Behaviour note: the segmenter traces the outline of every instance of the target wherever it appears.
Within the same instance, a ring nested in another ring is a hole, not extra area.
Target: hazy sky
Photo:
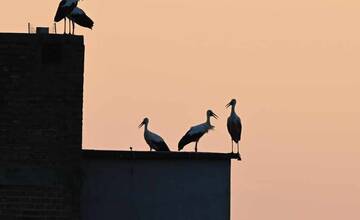
[[[353,0],[259,0],[247,1],[225,0],[170,0],[105,1],[85,0],[78,3],[95,21],[94,31],[82,30],[77,33],[85,35],[86,49],[84,114],[84,148],[128,150],[130,146],[137,150],[148,150],[143,139],[143,131],[136,128],[145,116],[150,118],[149,128],[162,135],[172,149],[176,150],[177,142],[190,126],[205,121],[205,110],[210,108],[221,117],[213,122],[217,129],[203,137],[199,144],[199,151],[229,152],[231,148],[229,135],[226,130],[226,119],[229,113],[225,106],[233,97],[238,100],[237,110],[244,124],[243,140],[241,144],[242,162],[232,161],[232,219],[260,220],[264,219],[285,220],[323,219],[332,220],[360,220],[360,115],[359,95],[360,91],[360,2]],[[34,26],[50,26],[59,1],[42,1],[8,1],[3,3],[0,12],[0,32],[25,32],[27,22],[31,21]],[[61,22],[57,30],[64,29]],[[185,149],[193,151],[192,145]]]

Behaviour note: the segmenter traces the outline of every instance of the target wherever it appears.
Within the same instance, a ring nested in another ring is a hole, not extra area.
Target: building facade
[[[82,188],[82,217],[87,220],[95,220],[104,219],[113,220],[117,219],[140,220],[183,220],[187,219],[226,220],[230,220],[230,178],[231,158],[236,155],[215,153],[165,152],[91,151],[86,150],[83,154],[83,168],[84,180]]]
[[[82,136],[82,113],[84,46],[82,37],[76,36],[41,34],[0,33],[0,219],[80,219],[80,183],[79,179]]]

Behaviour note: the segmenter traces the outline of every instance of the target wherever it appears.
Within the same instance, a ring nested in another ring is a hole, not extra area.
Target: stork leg
[[[72,21],[73,31],[72,35],[73,34],[74,36],[75,29],[75,25],[74,21]]]
[[[237,142],[237,154],[239,154],[239,142]]]
[[[195,152],[197,152],[197,147],[198,141],[196,141],[195,146]]]
[[[64,34],[66,34],[66,16],[64,19]]]
[[[69,18],[69,33],[71,36],[71,20]]]
[[[232,154],[233,152],[233,140],[231,138],[232,150]]]

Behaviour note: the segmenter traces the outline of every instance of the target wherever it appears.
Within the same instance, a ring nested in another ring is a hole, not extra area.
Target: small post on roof
[[[54,22],[54,29],[56,35],[57,33],[56,22],[55,24]]]
[[[30,22],[28,22],[28,34],[30,34]]]

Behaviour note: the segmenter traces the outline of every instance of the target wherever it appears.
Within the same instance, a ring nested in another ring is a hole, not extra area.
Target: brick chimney
[[[60,35],[48,34],[43,31],[38,34],[0,33],[0,219],[56,219],[79,219],[80,158],[82,143],[82,113],[83,91],[84,49],[83,36]]]

